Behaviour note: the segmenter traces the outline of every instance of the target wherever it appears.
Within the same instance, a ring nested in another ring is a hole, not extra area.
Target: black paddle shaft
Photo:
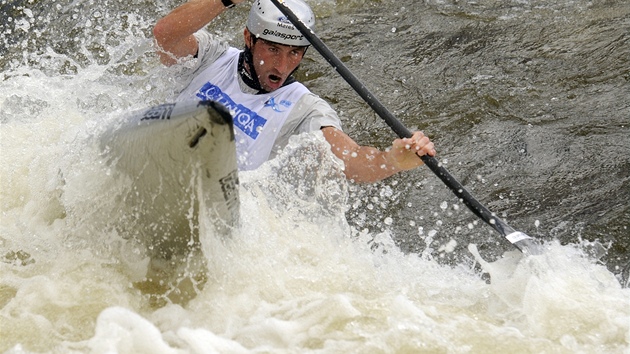
[[[274,4],[294,25],[307,39],[311,44],[350,85],[363,99],[389,126],[400,138],[408,138],[412,136],[412,132],[403,125],[363,84],[332,52],[286,5],[281,4],[281,0],[271,0]],[[476,215],[492,227],[504,237],[518,233],[520,237],[514,239],[507,237],[509,241],[523,253],[539,253],[532,248],[531,238],[523,233],[517,232],[504,221],[492,213],[471,195],[458,180],[451,175],[447,169],[432,156],[424,155],[420,157],[423,161],[462,202]]]

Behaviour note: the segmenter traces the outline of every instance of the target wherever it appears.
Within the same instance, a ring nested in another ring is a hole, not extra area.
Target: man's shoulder
[[[198,47],[198,58],[206,62],[212,62],[219,58],[220,56],[224,54],[231,48],[227,41],[222,40],[215,35],[211,33],[204,29],[197,31],[194,35],[197,41]]]
[[[341,124],[337,113],[334,109],[328,102],[312,92],[308,91],[300,97],[291,113],[295,118],[304,122],[308,122],[309,127],[306,131],[318,130],[321,126],[327,126],[329,125],[337,127],[341,130]]]
[[[196,32],[193,35],[197,40],[199,44],[206,43],[210,43],[215,42],[224,43],[228,44],[226,40],[221,40],[219,37],[205,29],[201,29]]]
[[[298,102],[299,105],[302,106],[302,109],[321,110],[330,110],[334,111],[333,109],[327,101],[312,92],[302,84],[298,83],[300,85],[306,90]]]

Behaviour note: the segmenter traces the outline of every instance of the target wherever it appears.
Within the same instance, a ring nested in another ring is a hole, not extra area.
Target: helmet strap
[[[239,55],[238,68],[239,73],[244,82],[250,87],[254,89],[259,91],[258,94],[267,93],[261,86],[253,64],[253,55],[250,47],[246,45],[244,51]],[[252,36],[252,40],[255,42],[256,38]]]

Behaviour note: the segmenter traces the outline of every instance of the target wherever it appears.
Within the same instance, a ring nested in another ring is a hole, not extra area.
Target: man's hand
[[[401,170],[407,170],[415,168],[422,165],[422,160],[417,157],[425,155],[434,156],[436,153],[433,142],[421,132],[417,130],[411,138],[398,139],[394,140],[391,148],[387,152],[386,160],[393,166]]]

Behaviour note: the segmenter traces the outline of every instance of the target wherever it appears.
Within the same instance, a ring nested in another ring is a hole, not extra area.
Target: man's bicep
[[[158,52],[161,62],[165,65],[170,66],[179,63],[181,59],[196,56],[198,52],[198,45],[197,41],[195,37],[191,35],[185,39],[169,48],[162,48],[158,46]]]

